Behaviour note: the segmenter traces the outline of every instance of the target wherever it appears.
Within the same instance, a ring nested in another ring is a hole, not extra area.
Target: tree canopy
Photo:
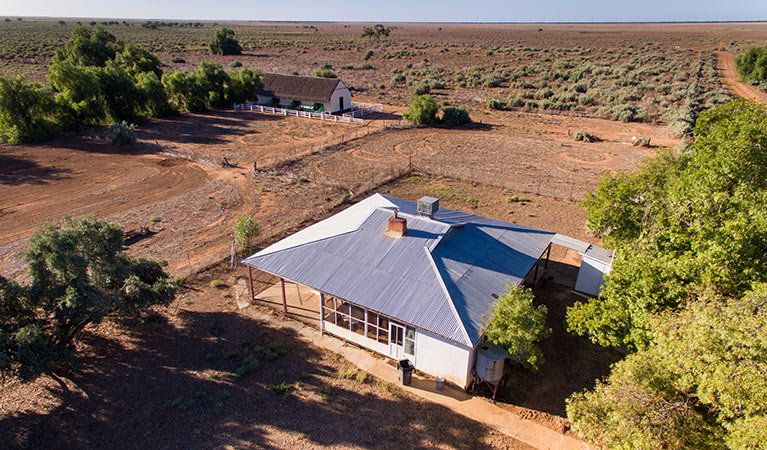
[[[212,54],[219,55],[240,55],[242,52],[242,48],[235,37],[235,32],[232,30],[225,27],[215,31],[214,39],[209,43],[209,47]]]
[[[402,116],[416,125],[428,125],[436,123],[437,119],[436,115],[439,109],[438,105],[430,95],[415,96],[408,109]]]
[[[652,314],[682,307],[702,292],[711,291],[720,295],[737,296],[750,289],[753,282],[765,280],[767,275],[767,212],[764,207],[767,196],[767,128],[767,109],[761,105],[741,99],[702,113],[695,128],[695,139],[688,153],[677,156],[667,153],[650,161],[636,174],[607,177],[601,181],[596,193],[586,197],[590,229],[605,237],[605,242],[618,249],[612,272],[607,278],[600,297],[585,303],[578,303],[567,311],[569,328],[603,345],[642,347],[652,340],[652,331],[648,325]]]
[[[701,113],[694,131],[694,142],[685,154],[664,153],[648,162],[638,173],[604,178],[597,191],[586,199],[590,227],[619,251],[599,298],[568,308],[568,327],[600,344],[627,347],[633,354],[615,364],[608,379],[598,382],[593,391],[576,394],[568,400],[567,411],[575,429],[590,442],[606,448],[708,448],[759,449],[767,442],[767,297],[767,168],[767,107],[753,102],[738,100]]]
[[[762,82],[767,82],[767,47],[752,47],[747,49],[736,58],[736,68],[741,81],[754,84],[758,84]]]
[[[487,340],[506,349],[510,356],[511,361],[533,371],[537,370],[544,362],[542,353],[537,343],[549,336],[552,331],[546,326],[547,310],[545,305],[535,306],[533,302],[534,298],[532,291],[526,288],[508,285],[507,292],[501,295],[493,304],[491,316],[485,319],[485,336]]]
[[[31,237],[26,257],[29,264],[30,284],[20,284],[0,277],[0,370],[15,372],[29,380],[48,370],[50,365],[73,351],[73,343],[87,325],[97,323],[109,314],[128,315],[139,315],[152,305],[166,305],[175,298],[176,285],[163,269],[164,263],[147,259],[130,257],[125,252],[123,230],[116,224],[89,218],[75,219],[67,218],[59,223],[46,225]]]

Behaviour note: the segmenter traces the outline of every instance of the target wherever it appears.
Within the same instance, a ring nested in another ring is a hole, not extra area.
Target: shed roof
[[[256,93],[260,95],[283,99],[322,102],[330,101],[332,94],[336,88],[342,81],[337,78],[330,78],[298,76],[279,74],[267,73],[262,76],[261,85],[257,88]]]
[[[488,315],[494,300],[493,294],[503,294],[507,284],[519,285],[549,244],[554,233],[441,208],[432,218],[417,215],[417,202],[376,194],[337,214],[296,233],[245,259],[245,263],[262,270],[314,288],[436,334],[471,348],[478,342],[482,332],[482,315]],[[407,218],[407,231],[402,238],[393,238],[384,234],[394,208],[400,209],[400,217]]]

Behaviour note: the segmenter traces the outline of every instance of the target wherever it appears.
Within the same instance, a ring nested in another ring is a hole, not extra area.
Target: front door
[[[390,322],[390,356],[395,359],[399,360],[405,358],[404,349],[404,340],[405,330],[404,326],[397,324],[393,322]]]
[[[339,109],[342,113],[345,109],[344,104],[344,98],[345,97],[341,96],[339,98]]]

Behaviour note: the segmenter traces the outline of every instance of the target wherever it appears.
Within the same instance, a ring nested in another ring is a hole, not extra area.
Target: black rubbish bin
[[[399,373],[399,380],[402,385],[410,385],[412,380],[412,376],[413,366],[408,359],[398,360],[397,366]]]

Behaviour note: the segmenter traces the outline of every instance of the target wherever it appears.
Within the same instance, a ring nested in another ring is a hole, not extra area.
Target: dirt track
[[[722,51],[717,51],[718,69],[720,79],[723,85],[733,94],[740,97],[756,100],[762,102],[767,102],[767,93],[761,91],[756,87],[746,83],[741,82],[737,73],[735,59],[731,53]]]

